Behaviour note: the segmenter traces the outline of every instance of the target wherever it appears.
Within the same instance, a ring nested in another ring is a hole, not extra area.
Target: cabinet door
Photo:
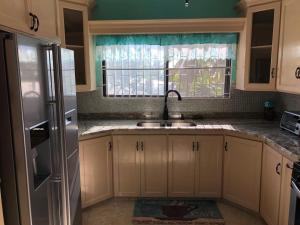
[[[14,29],[26,32],[30,32],[29,25],[29,16],[27,10],[27,4],[26,0],[0,0],[0,25],[2,25]]]
[[[281,188],[280,203],[279,222],[278,224],[281,225],[288,225],[289,219],[289,213],[291,193],[291,180],[292,174],[293,162],[285,158],[283,158],[282,176],[281,183]]]
[[[195,140],[193,136],[173,135],[169,137],[169,174],[168,178],[169,182],[168,189],[168,196],[175,197],[189,197],[194,196],[195,192],[195,152],[193,146]]]
[[[131,135],[123,135],[114,137],[114,146],[116,147],[114,153],[114,181],[115,195],[117,196],[136,197],[140,196],[140,164],[138,142],[139,144],[139,136]]]
[[[224,181],[223,188],[224,198],[228,200],[238,204],[244,207],[257,212],[259,211],[260,191],[261,166],[262,152],[262,144],[263,143],[240,138],[225,136],[225,146],[224,169]]]
[[[83,207],[86,207],[113,196],[112,181],[112,158],[111,137],[103,137],[94,139],[80,142],[80,155],[82,186],[83,203]]]
[[[148,135],[141,137],[140,151],[141,157],[141,193],[143,197],[155,197],[159,196],[162,197],[167,197],[167,137],[164,135]]]
[[[224,140],[222,136],[196,136],[197,144],[197,152],[196,175],[196,197],[202,197],[221,198],[222,177],[223,147]]]
[[[32,33],[39,36],[47,38],[57,38],[58,36],[58,11],[57,13],[58,5],[57,0],[27,0],[28,2],[29,7],[29,11],[38,17],[39,23],[38,31]]]
[[[300,44],[300,29],[297,29],[297,25],[300,24],[300,19],[299,15],[300,7],[300,0],[283,0],[282,3],[281,28],[280,44],[279,59],[279,75],[277,83],[277,89],[281,91],[293,93],[300,93],[300,58],[300,53],[298,47]]]
[[[239,89],[257,91],[268,91],[275,90],[278,53],[279,34],[280,22],[280,8],[281,4],[279,1],[266,4],[261,4],[257,6],[252,6],[247,8],[247,17],[245,29],[241,34],[238,51],[238,55],[237,76],[237,88]]]
[[[262,216],[268,225],[278,225],[279,202],[280,198],[281,173],[282,156],[270,147],[268,145],[264,145],[263,156],[262,174],[261,197],[261,203],[260,212]]]
[[[70,3],[71,2],[59,1],[60,17],[60,24],[59,35],[62,42],[62,46],[66,48],[70,49],[74,51],[75,59],[75,74],[76,78],[77,92],[81,92],[95,90],[96,87],[94,57],[94,48],[93,44],[92,37],[89,33],[88,24],[88,8],[86,5]]]

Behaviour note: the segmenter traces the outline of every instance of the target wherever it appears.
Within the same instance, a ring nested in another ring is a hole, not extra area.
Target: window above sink
[[[96,62],[98,86],[103,87],[103,96],[108,97],[159,97],[164,96],[165,92],[172,89],[176,89],[181,93],[183,97],[202,98],[229,97],[231,81],[232,77],[235,77],[237,33],[222,33],[218,34],[210,33],[205,34],[148,35],[134,35],[100,36],[96,36]]]

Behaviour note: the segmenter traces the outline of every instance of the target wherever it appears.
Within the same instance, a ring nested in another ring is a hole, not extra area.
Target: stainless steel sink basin
[[[141,121],[143,122],[138,122],[137,125],[139,127],[153,128],[160,127],[164,127],[165,125],[163,122],[159,121]]]
[[[177,120],[179,121],[173,121],[167,122],[167,126],[170,127],[195,127],[196,125],[197,124],[193,121]]]
[[[196,126],[196,123],[194,121],[186,120],[176,120],[172,121],[168,120],[170,121],[142,121],[137,123],[137,126],[140,127],[151,128],[168,127],[192,127]]]

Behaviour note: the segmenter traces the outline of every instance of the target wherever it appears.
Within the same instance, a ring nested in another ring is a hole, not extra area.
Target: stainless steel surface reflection
[[[137,125],[138,127],[151,128],[171,127],[194,127],[198,125],[193,121],[191,120],[165,120],[161,121],[157,120],[159,121],[141,121],[137,123]]]

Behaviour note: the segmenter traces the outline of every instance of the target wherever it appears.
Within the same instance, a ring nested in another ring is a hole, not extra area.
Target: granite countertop
[[[260,140],[268,144],[284,156],[293,161],[297,161],[300,160],[300,137],[292,134],[279,128],[279,122],[269,122],[264,120],[250,119],[216,119],[212,120],[196,120],[197,125],[196,127],[182,128],[175,127],[161,128],[145,128],[136,126],[138,120],[79,120],[79,133],[80,139],[85,139],[94,135],[119,131],[138,130],[147,130],[176,131],[180,130],[197,132],[198,131],[220,132],[220,134],[229,135],[245,135],[250,138]]]

